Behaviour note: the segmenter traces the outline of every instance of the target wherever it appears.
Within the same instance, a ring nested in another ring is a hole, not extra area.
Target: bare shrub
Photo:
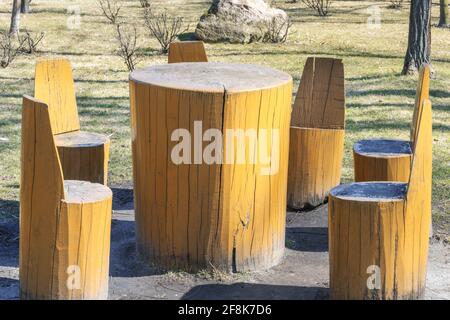
[[[122,5],[118,4],[116,0],[99,0],[98,2],[104,16],[113,24],[117,24],[118,22],[119,15]]]
[[[24,46],[21,51],[27,54],[33,54],[37,52],[37,48],[39,44],[43,39],[45,35],[45,33],[43,32],[37,33],[33,35],[33,34],[27,31],[25,31],[25,35],[24,37],[25,41]]]
[[[326,16],[329,14],[329,10],[332,2],[331,0],[302,0],[303,3],[308,7],[314,10],[318,13],[319,16]]]
[[[388,8],[393,9],[400,9],[403,5],[403,0],[390,0],[390,5],[389,3]]]
[[[140,0],[140,6],[143,8],[149,8],[150,6],[150,1],[148,0]]]
[[[24,47],[26,41],[25,37],[20,36],[17,34],[10,34],[7,32],[0,32],[0,67],[7,68],[22,51]]]
[[[282,43],[286,42],[289,31],[292,25],[289,19],[278,19],[275,17],[270,20],[266,22],[266,26],[267,30],[262,40],[264,42],[278,43]]]
[[[116,24],[116,37],[119,44],[119,48],[116,53],[122,58],[129,71],[133,71],[139,59],[138,51],[139,49],[137,43],[137,31],[134,25],[131,26],[123,24]]]
[[[169,44],[175,40],[179,35],[187,31],[189,27],[183,28],[183,17],[176,17],[171,15],[166,11],[157,14],[153,13],[152,9],[147,8],[144,13],[145,24],[151,35],[155,37],[161,46],[161,50],[164,54],[168,52]]]

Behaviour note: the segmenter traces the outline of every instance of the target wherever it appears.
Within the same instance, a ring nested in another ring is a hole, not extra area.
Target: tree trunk
[[[432,0],[411,0],[408,46],[407,52],[406,52],[402,74],[415,74],[422,64],[426,63],[430,63],[431,47],[431,8]]]
[[[10,30],[10,34],[14,34],[18,33],[19,29],[20,21],[20,16],[21,0],[13,0],[13,4],[11,18]]]
[[[21,8],[20,12],[24,14],[29,13],[29,6],[30,0],[21,0]]]
[[[449,3],[449,0],[440,0],[440,18],[438,26],[441,27],[445,27],[450,25],[449,18],[449,11],[448,7]]]

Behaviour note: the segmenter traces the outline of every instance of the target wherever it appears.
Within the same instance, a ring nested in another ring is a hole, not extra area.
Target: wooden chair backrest
[[[48,105],[51,123],[54,134],[57,134],[79,130],[80,128],[75,92],[75,87],[72,72],[72,68],[70,62],[66,59],[55,58],[57,59],[47,59],[38,61],[36,65],[35,74],[35,98]]]
[[[426,64],[421,67],[420,71],[418,83],[416,93],[415,103],[412,123],[411,126],[410,140],[412,143],[413,148],[417,137],[418,117],[421,112],[421,108],[424,106],[423,101],[429,98],[429,93],[430,71],[430,66]]]
[[[417,117],[417,132],[412,160],[411,171],[406,197],[406,206],[403,215],[405,219],[398,236],[399,240],[399,249],[402,253],[399,263],[409,272],[400,274],[397,281],[406,284],[406,291],[410,292],[413,290],[419,293],[423,288],[426,276],[429,236],[431,220],[432,180],[432,120],[431,103],[428,99],[424,99],[422,107]]]
[[[206,62],[208,61],[203,41],[180,41],[178,42],[172,42],[169,47],[168,62],[169,63],[196,62]]]
[[[59,211],[61,200],[65,198],[64,193],[63,175],[51,127],[48,106],[30,97],[23,96],[22,122],[20,206],[20,277],[21,287],[28,288],[36,288],[36,297],[41,292],[50,292],[52,287],[51,275],[54,259],[55,242],[57,231],[56,225],[59,218]],[[44,247],[53,250],[39,250]]]
[[[299,87],[293,107],[291,125],[298,127],[341,129],[345,128],[345,95],[344,72],[343,64],[341,59],[309,57],[306,62]]]

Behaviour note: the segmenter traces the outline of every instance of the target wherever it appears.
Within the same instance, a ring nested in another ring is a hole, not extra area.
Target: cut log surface
[[[107,136],[95,133],[79,131],[76,131],[55,135],[55,142],[57,146],[65,179],[70,180],[75,180],[88,181],[107,185],[109,152],[110,146],[110,140]]]
[[[397,140],[381,139],[373,139],[369,140],[361,140],[355,143],[354,148],[354,152],[363,155],[376,157],[383,156],[400,156],[402,155],[409,156],[412,154],[411,143],[410,141]]]
[[[370,140],[362,140],[355,143],[353,151],[355,179],[356,182],[373,181],[391,181],[408,182],[410,173],[412,152],[411,142],[399,140],[379,139],[374,139]]]
[[[361,201],[366,202],[393,201],[398,200],[403,201],[406,195],[407,185],[406,183],[370,182],[365,183],[355,183],[338,186],[331,191],[331,196],[335,198],[346,200]]]
[[[292,80],[291,76],[283,72],[266,67],[256,65],[244,64],[210,63],[176,63],[178,64],[158,65],[135,71],[130,74],[130,80],[136,83],[141,83],[157,87],[177,89],[190,91],[207,92],[233,93],[274,88],[283,85],[290,83]]]
[[[64,180],[64,188],[65,196],[64,201],[67,203],[72,203],[85,204],[94,202],[98,202],[108,198],[112,198],[112,191],[107,187],[102,184],[92,183],[86,181]]]
[[[110,140],[107,136],[100,134],[90,132],[78,131],[70,132],[62,134],[55,135],[55,142],[58,147],[76,148],[101,146],[110,142]]]
[[[268,268],[280,262],[284,254],[287,169],[292,80],[288,74],[264,67],[241,64],[201,63],[179,63],[156,66],[133,72],[130,76],[133,166],[137,232],[137,246],[140,253],[148,261],[167,268],[194,270],[212,267],[227,271],[242,271]],[[223,143],[215,153],[219,158],[210,165],[202,156],[212,140],[201,142],[202,134],[208,129],[216,129],[220,138],[229,129],[246,131],[252,129],[261,140],[262,154],[269,159],[250,161],[251,157],[258,154],[248,137],[241,141],[234,137],[224,138]],[[174,164],[171,154],[180,141],[172,141],[171,136],[174,130],[182,128],[188,131],[192,138],[192,152],[196,144],[202,151],[199,156],[189,151],[189,163]],[[203,131],[195,133],[194,121],[201,121]],[[222,147],[233,141],[233,146],[222,153]],[[235,161],[241,151],[244,157],[242,162]]]

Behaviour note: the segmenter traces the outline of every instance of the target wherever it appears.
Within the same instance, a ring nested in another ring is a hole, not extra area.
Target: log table
[[[154,66],[130,74],[130,93],[137,248],[141,257],[164,268],[192,271],[209,268],[235,272],[268,268],[279,263],[283,256],[285,244],[285,222],[289,133],[291,106],[292,78],[288,74],[265,67],[242,64],[204,63],[180,63]]]

